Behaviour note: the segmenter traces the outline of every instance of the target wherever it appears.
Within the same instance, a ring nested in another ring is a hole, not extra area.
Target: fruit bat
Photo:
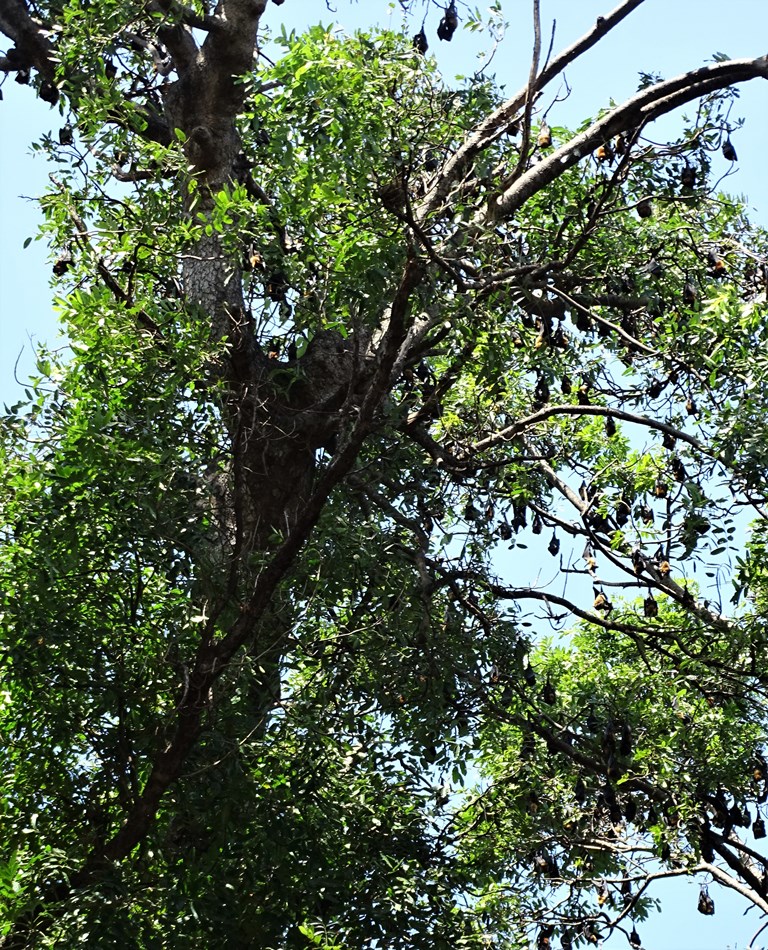
[[[722,145],[722,153],[726,160],[733,162],[737,161],[737,154],[733,145],[729,137],[727,137]]]
[[[622,724],[619,746],[619,754],[624,757],[628,757],[632,752],[632,733],[630,725],[626,722]]]
[[[654,520],[654,514],[651,508],[647,505],[640,505],[636,511],[637,516],[646,524],[651,524]]]
[[[528,660],[525,665],[523,671],[523,676],[526,683],[529,687],[533,687],[536,682],[536,675],[535,671]]]
[[[643,198],[636,204],[636,209],[638,216],[642,219],[646,219],[652,216],[653,212],[652,204],[650,198]]]
[[[687,477],[687,473],[683,464],[678,457],[674,457],[671,462],[671,471],[676,481],[680,482],[684,482]]]
[[[419,54],[425,55],[428,49],[428,43],[426,35],[423,28],[418,33],[414,35],[412,43],[413,43],[413,47]]]
[[[599,146],[595,153],[597,160],[601,162],[609,162],[613,161],[614,155],[613,149],[610,143],[606,143]]]
[[[550,391],[547,383],[544,377],[540,377],[534,391],[534,399],[535,403],[542,405],[548,402],[550,397]]]
[[[586,799],[586,787],[581,777],[578,777],[574,787],[574,797],[578,804],[583,805]]]
[[[551,146],[552,140],[551,130],[546,120],[543,120],[540,126],[537,138],[537,143],[539,147],[544,148]]]
[[[554,705],[557,698],[555,689],[548,677],[542,689],[542,701],[549,705]]]
[[[631,512],[630,503],[622,495],[618,501],[614,514],[616,523],[619,528],[623,528],[630,519]]]
[[[680,179],[684,188],[689,189],[695,185],[696,177],[695,170],[690,165],[686,164],[681,173]]]
[[[699,292],[695,285],[690,280],[686,280],[683,289],[683,301],[686,306],[693,307],[696,303],[699,297]]]
[[[700,913],[707,916],[715,915],[715,907],[713,899],[709,896],[707,886],[702,884],[700,891],[697,908]]]
[[[605,593],[597,587],[593,587],[594,597],[593,608],[598,611],[603,612],[607,615],[609,615],[613,608]]]
[[[458,17],[454,1],[452,2],[445,9],[444,15],[439,24],[437,30],[438,39],[450,42],[458,25]]]
[[[721,279],[727,275],[727,267],[725,262],[715,251],[710,250],[707,255],[707,261],[715,277]]]
[[[60,277],[64,275],[73,265],[73,258],[70,250],[66,249],[59,255],[52,267],[52,271],[55,276]]]

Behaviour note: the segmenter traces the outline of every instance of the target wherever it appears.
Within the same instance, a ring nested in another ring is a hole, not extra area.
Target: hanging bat
[[[653,207],[650,198],[643,198],[636,204],[636,209],[638,216],[642,219],[650,218],[653,214]]]
[[[450,42],[458,25],[458,17],[455,5],[453,1],[445,9],[444,15],[439,24],[437,30],[438,39]]]
[[[737,153],[729,137],[727,137],[722,145],[722,153],[726,160],[733,162],[737,161]]]

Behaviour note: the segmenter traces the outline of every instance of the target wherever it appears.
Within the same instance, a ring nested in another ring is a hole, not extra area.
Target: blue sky
[[[620,101],[635,92],[639,71],[659,73],[668,78],[705,63],[718,51],[737,58],[768,54],[768,0],[647,0],[615,32],[566,73],[570,94],[550,110],[550,124],[573,126],[613,100]],[[28,89],[6,81],[0,106],[0,221],[0,403],[12,404],[22,391],[13,378],[16,364],[21,380],[33,370],[33,348],[35,340],[55,344],[57,331],[51,304],[50,266],[45,263],[47,253],[42,241],[23,248],[24,239],[35,234],[40,219],[35,203],[28,198],[44,191],[49,170],[42,158],[30,156],[29,143],[64,124],[57,110],[35,101]],[[663,912],[639,928],[645,950],[743,950],[761,923],[754,909],[744,918],[745,904],[718,888],[710,888],[718,909],[712,918],[697,914],[698,883],[681,881],[662,886]],[[722,186],[732,193],[746,195],[755,220],[768,225],[768,82],[756,80],[742,86],[740,100],[731,115],[747,119],[746,126],[732,136],[740,161]],[[332,14],[323,0],[290,0],[278,8],[270,3],[266,17],[274,29],[281,20],[298,29],[309,22],[338,22],[348,30],[370,25],[373,19],[398,27],[402,19],[398,2],[334,0]],[[513,25],[489,69],[511,94],[526,82],[530,57],[530,0],[503,0],[505,16]],[[555,51],[568,45],[615,5],[613,0],[541,0],[543,30],[547,39],[556,20]],[[438,42],[435,31],[441,13],[433,4],[426,25],[431,50],[448,80],[458,73],[471,74],[478,67],[475,55],[485,49],[482,39],[458,30],[451,44]],[[714,172],[725,175],[730,165],[718,158]],[[408,32],[415,32],[421,23],[421,13],[411,21]],[[614,939],[607,948],[627,946],[624,940]],[[768,931],[757,942],[757,947],[768,946]]]

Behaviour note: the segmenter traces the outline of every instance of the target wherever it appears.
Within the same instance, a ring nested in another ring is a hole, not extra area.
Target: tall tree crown
[[[660,877],[702,875],[701,913],[712,915],[717,881],[768,913],[768,857],[764,856],[766,640],[765,396],[766,234],[712,179],[713,155],[737,162],[731,111],[738,83],[768,78],[768,59],[720,59],[670,80],[644,76],[636,94],[571,131],[548,113],[554,82],[643,2],[625,0],[566,51],[548,55],[536,0],[530,82],[510,98],[481,74],[453,89],[444,83],[426,46],[458,38],[470,11],[453,2],[415,23],[416,38],[371,30],[347,37],[322,27],[263,40],[279,13],[263,0],[33,3],[1,2],[0,30],[9,40],[0,68],[62,111],[60,132],[44,142],[56,169],[43,203],[58,308],[71,345],[67,355],[42,349],[27,397],[3,415],[0,572],[3,847],[0,856],[0,929],[6,946],[400,947],[579,946],[623,933],[635,948]],[[678,137],[660,144],[649,132],[652,120],[685,107]],[[549,566],[540,585],[522,581],[534,558]]]

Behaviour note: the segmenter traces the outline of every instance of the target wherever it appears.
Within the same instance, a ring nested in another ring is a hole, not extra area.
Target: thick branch
[[[43,29],[30,15],[26,5],[20,0],[0,0],[0,32],[12,40],[15,44],[19,59],[19,65],[32,66],[55,88],[55,67],[54,50]]]
[[[476,156],[503,133],[512,122],[528,100],[541,90],[575,60],[598,42],[627,16],[642,4],[643,0],[625,0],[611,12],[598,20],[594,28],[552,60],[531,85],[530,83],[481,122],[452,157],[446,163],[434,187],[417,211],[418,219],[422,221],[444,202],[454,182],[466,173],[467,168]]]
[[[731,85],[757,78],[768,78],[768,55],[754,59],[732,60],[701,68],[647,88],[590,126],[531,169],[490,204],[489,209],[492,219],[511,217],[525,202],[598,147],[620,133],[642,125],[693,100]]]
[[[351,470],[374,419],[375,411],[388,388],[389,375],[407,329],[406,317],[412,292],[421,279],[422,271],[419,261],[410,260],[392,304],[387,331],[379,349],[377,367],[347,442],[335,456],[290,533],[259,576],[252,594],[229,633],[219,642],[201,644],[189,680],[189,687],[179,710],[175,733],[167,747],[160,752],[141,796],[123,827],[95,858],[106,857],[111,860],[118,860],[127,856],[149,831],[163,794],[180,773],[184,763],[200,732],[202,716],[208,706],[210,689],[237,651],[248,641],[256,624],[266,609],[275,590],[293,563],[316,524],[332,491]]]

